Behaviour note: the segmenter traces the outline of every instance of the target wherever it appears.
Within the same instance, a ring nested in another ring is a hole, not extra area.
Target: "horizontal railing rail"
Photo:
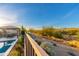
[[[48,54],[37,44],[38,43],[33,40],[35,39],[32,39],[30,35],[26,33],[25,37],[26,35],[25,41],[26,39],[26,51],[25,51],[27,56],[35,56],[33,55],[38,56],[48,56]]]

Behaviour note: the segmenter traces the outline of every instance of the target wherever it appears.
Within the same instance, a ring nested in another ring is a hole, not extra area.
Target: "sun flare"
[[[10,20],[6,18],[0,18],[0,26],[8,25],[11,24],[11,20]]]

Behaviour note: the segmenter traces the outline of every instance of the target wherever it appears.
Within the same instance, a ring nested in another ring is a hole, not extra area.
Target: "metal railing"
[[[31,36],[26,33],[24,40],[24,44],[25,42],[24,47],[24,55],[27,56],[48,56],[48,54],[35,42],[31,37]]]

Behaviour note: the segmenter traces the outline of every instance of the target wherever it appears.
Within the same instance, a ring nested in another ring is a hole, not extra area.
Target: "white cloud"
[[[63,18],[64,19],[71,16],[73,14],[75,14],[73,13],[77,10],[78,6],[77,6],[74,8],[66,14]]]

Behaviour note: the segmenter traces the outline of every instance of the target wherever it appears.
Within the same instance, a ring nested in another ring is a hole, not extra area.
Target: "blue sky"
[[[63,4],[65,3],[61,4],[60,3],[58,4],[59,3],[55,4],[57,3],[45,4],[40,3],[42,4],[40,4],[36,3],[38,4],[31,3],[33,4],[29,4],[25,3],[27,4],[0,4],[0,25],[11,25],[9,24],[14,25],[23,25],[28,27],[32,27],[37,28],[35,27],[49,26],[64,27],[79,27],[79,4],[73,4],[75,3],[69,4],[65,4],[67,3]]]

